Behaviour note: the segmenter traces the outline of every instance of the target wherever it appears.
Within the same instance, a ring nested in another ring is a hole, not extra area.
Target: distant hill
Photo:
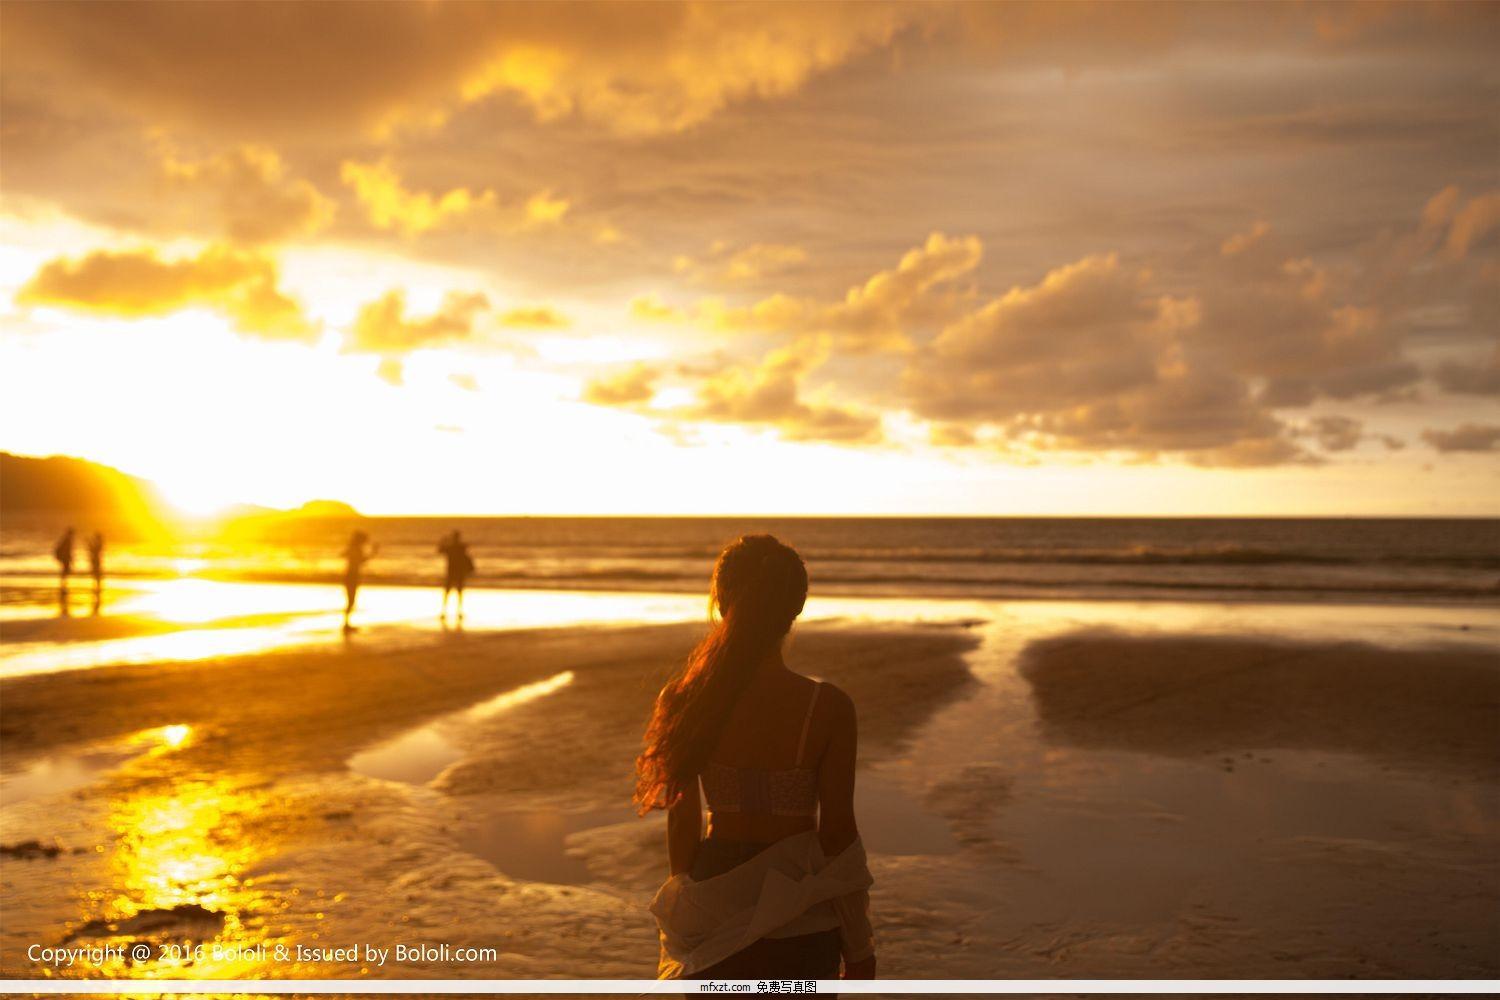
[[[288,513],[295,516],[313,518],[337,518],[342,519],[363,517],[353,506],[341,501],[325,499],[315,499],[308,501],[298,508]]]
[[[172,522],[183,517],[151,482],[104,465],[72,457],[56,456],[44,458],[23,457],[0,451],[0,512],[11,514],[46,513],[99,517],[108,515],[146,523]],[[362,516],[352,506],[338,501],[321,499],[308,502],[290,512],[242,503],[224,512],[218,520],[353,518]]]
[[[158,520],[168,515],[171,508],[154,485],[145,480],[125,474],[111,467],[71,457],[31,458],[0,452],[0,510],[9,513],[49,512],[85,515],[111,515]]]

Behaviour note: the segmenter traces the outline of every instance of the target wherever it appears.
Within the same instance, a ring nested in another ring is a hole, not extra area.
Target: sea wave
[[[801,553],[809,563],[990,564],[1035,565],[1039,564],[1121,566],[1134,565],[1235,566],[1258,565],[1318,566],[1398,566],[1500,570],[1500,556],[1465,554],[1339,553],[1234,545],[1203,547],[1134,546],[1116,549],[997,548],[954,549],[801,547]],[[538,543],[470,547],[476,558],[520,561],[548,558],[602,560],[611,559],[647,562],[676,561],[712,563],[718,553],[718,547],[639,546],[611,547]]]
[[[1295,600],[1339,599],[1492,602],[1500,597],[1500,578],[1468,573],[1465,578],[1417,580],[1394,575],[1298,578],[1271,576],[1254,579],[1202,576],[1123,576],[990,574],[953,576],[906,572],[876,573],[839,573],[824,569],[813,574],[816,592],[825,595],[995,596],[1026,597],[1090,596],[1122,598],[1176,595],[1184,599],[1264,599],[1279,596]],[[560,567],[556,572],[509,570],[476,573],[470,587],[495,589],[702,592],[706,587],[702,575],[665,569]],[[228,569],[208,566],[191,575],[201,578],[245,582],[339,584],[342,575],[331,568]],[[398,570],[366,573],[367,585],[435,587],[441,579],[434,573]],[[8,585],[50,586],[52,578],[39,573],[6,573]],[[179,574],[138,572],[117,574],[122,577],[161,578]]]

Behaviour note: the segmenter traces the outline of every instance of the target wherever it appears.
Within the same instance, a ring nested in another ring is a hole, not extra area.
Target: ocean
[[[724,544],[741,533],[770,532],[797,548],[806,559],[815,595],[989,598],[1356,601],[1361,602],[1493,602],[1500,598],[1500,519],[788,518],[721,517],[685,518],[373,518],[357,523],[381,548],[365,573],[368,584],[436,585],[443,572],[436,546],[441,534],[458,528],[472,547],[476,587],[705,593],[715,556]],[[209,536],[111,543],[106,557],[109,574],[130,577],[180,577],[297,582],[335,580],[341,573],[340,552],[354,522],[321,520],[281,523],[231,541]],[[0,573],[10,585],[55,574],[50,554],[60,520],[10,516],[0,528]],[[84,568],[81,539],[88,526],[81,523],[77,568]]]

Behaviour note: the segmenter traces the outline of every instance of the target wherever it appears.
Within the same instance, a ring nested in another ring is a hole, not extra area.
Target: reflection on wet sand
[[[261,939],[262,931],[246,924],[266,904],[247,873],[267,848],[249,820],[264,809],[265,789],[248,788],[231,778],[175,782],[170,788],[123,795],[112,803],[108,823],[115,840],[110,859],[112,898],[106,892],[90,899],[100,904],[100,912],[70,933],[73,938],[148,940],[157,945],[208,942],[237,946]],[[238,962],[216,962],[192,959],[192,974],[224,978],[240,971]],[[184,957],[158,947],[148,969],[155,976],[188,964]],[[131,975],[145,970],[105,969],[111,975]]]
[[[171,758],[194,742],[192,726],[174,724],[143,731],[92,755],[101,770],[117,767],[97,791],[104,793],[95,849],[75,848],[66,855],[97,856],[102,867],[85,883],[97,886],[79,896],[77,915],[57,932],[57,944],[76,946],[112,945],[96,971],[110,977],[159,976],[233,977],[254,973],[242,956],[232,954],[215,961],[212,949],[195,950],[194,945],[213,944],[237,948],[266,939],[262,916],[272,908],[249,873],[257,862],[279,848],[257,822],[269,806],[267,784],[238,775],[189,776]],[[7,804],[18,780],[30,781],[22,791],[35,798],[66,791],[72,776],[66,767],[35,768],[6,782]],[[29,869],[7,872],[8,883],[46,875]],[[131,946],[149,945],[149,959],[131,955]],[[44,792],[39,783],[50,777],[62,781]],[[91,806],[99,797],[92,795],[79,800]]]

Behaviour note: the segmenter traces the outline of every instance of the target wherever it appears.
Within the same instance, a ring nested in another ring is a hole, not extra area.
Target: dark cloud
[[[1500,425],[1472,423],[1466,423],[1448,430],[1434,428],[1423,431],[1421,437],[1438,452],[1486,452],[1500,450]]]
[[[1309,423],[1308,432],[1323,450],[1331,452],[1349,451],[1358,446],[1364,436],[1363,425],[1361,421],[1344,416],[1330,415],[1315,417]]]
[[[1500,395],[1500,346],[1493,351],[1467,362],[1446,361],[1434,371],[1434,379],[1440,387],[1451,393],[1467,395],[1488,396]]]

